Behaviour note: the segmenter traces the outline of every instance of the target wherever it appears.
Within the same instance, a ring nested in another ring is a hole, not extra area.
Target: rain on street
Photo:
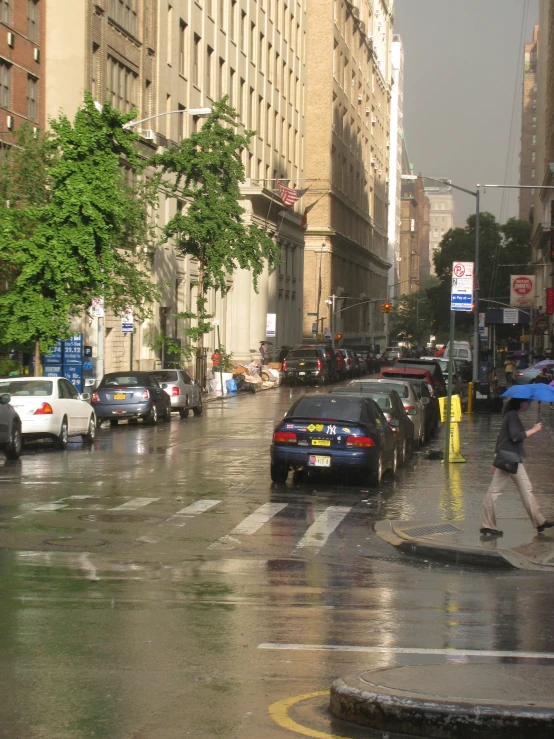
[[[364,481],[290,477],[285,487],[270,483],[268,452],[272,429],[302,389],[282,389],[208,404],[203,417],[145,426],[102,427],[92,448],[72,443],[66,452],[30,444],[19,463],[1,466],[0,637],[2,641],[0,736],[13,738],[156,737],[214,737],[275,738],[302,735],[302,727],[356,739],[359,730],[329,719],[322,696],[336,677],[369,667],[471,659],[471,654],[448,657],[449,650],[554,651],[551,617],[554,600],[549,578],[530,572],[480,572],[410,560],[374,535],[373,523],[384,518],[475,518],[485,484],[482,477],[498,428],[499,416],[486,415],[467,420],[468,433],[483,439],[481,458],[452,468],[448,484],[440,461],[426,459],[427,448],[419,452],[393,482],[388,476],[379,490],[366,487]],[[313,706],[293,723],[279,705],[269,714],[270,705],[314,692]],[[506,496],[504,515],[520,516],[517,499]]]

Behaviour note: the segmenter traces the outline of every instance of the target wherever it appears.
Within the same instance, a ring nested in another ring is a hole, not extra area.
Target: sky
[[[532,40],[533,27],[538,18],[538,0],[395,0],[395,33],[400,34],[404,47],[404,131],[410,160],[416,174],[448,178],[454,183],[472,191],[478,183],[518,184],[520,139],[523,54],[523,43]],[[481,196],[481,210],[492,212],[499,221],[518,215],[518,190],[488,190]],[[475,211],[475,198],[461,193],[455,193],[455,225],[464,225],[466,217]]]

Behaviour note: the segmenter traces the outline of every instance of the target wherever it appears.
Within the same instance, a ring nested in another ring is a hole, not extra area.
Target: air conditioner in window
[[[33,133],[35,137],[37,136],[39,132],[39,128],[36,126],[34,126],[33,129]]]
[[[154,141],[156,135],[154,130],[150,129],[145,129],[147,130],[142,130],[141,135],[141,137],[145,139],[145,140]]]
[[[358,94],[358,101],[359,103],[363,102],[363,96],[362,94]]]
[[[377,121],[377,119],[374,115],[372,118],[372,125],[376,125]]]
[[[371,159],[371,165],[376,166],[376,160],[373,156]]]
[[[6,124],[8,129],[11,130],[12,130],[14,123],[14,119],[12,115],[8,115],[6,119]]]
[[[366,115],[369,115],[371,113],[371,109],[370,107],[366,107],[366,110],[365,108]]]
[[[39,62],[40,60],[40,51],[39,49],[35,47],[33,53],[34,58],[35,62]]]
[[[386,145],[387,149],[390,149],[391,147],[390,141],[389,143],[388,141]]]
[[[378,173],[379,176],[382,176],[382,170],[379,170]]]
[[[15,37],[13,33],[12,32],[8,32],[7,37],[8,45],[13,48],[15,43]]]
[[[385,182],[387,183],[385,184],[390,184],[390,179],[388,178],[386,178]]]

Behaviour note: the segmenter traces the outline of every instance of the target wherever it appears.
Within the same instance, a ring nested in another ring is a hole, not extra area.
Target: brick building
[[[46,9],[44,0],[1,0],[0,5],[0,141],[8,145],[13,137],[13,132],[25,122],[33,126],[44,127],[45,121],[45,83],[43,53],[45,42],[45,15]]]
[[[532,42],[524,44],[524,63],[521,130],[520,163],[520,185],[537,185],[536,175],[537,165],[536,161],[537,143],[537,68],[539,33],[539,27],[535,24]],[[534,191],[528,189],[520,190],[519,199],[519,218],[523,220],[531,220]]]
[[[399,276],[399,286],[401,295],[409,294],[417,291],[429,276],[429,226],[430,204],[425,194],[423,179],[420,175],[412,179],[403,180],[401,196],[401,230]]]

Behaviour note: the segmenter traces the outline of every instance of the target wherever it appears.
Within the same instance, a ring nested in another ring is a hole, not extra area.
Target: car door
[[[58,393],[69,423],[69,434],[73,435],[83,433],[85,429],[84,415],[81,406],[81,402],[78,391],[74,387],[67,379],[63,378],[58,380]]]
[[[78,425],[78,433],[86,433],[88,430],[89,422],[91,415],[91,407],[87,402],[82,400],[80,394],[73,384],[66,379],[65,382],[66,391],[69,396],[73,413],[75,414],[76,421]]]
[[[167,393],[163,390],[155,377],[148,375],[149,383],[148,389],[152,393],[154,397],[154,401],[157,409],[158,415],[162,415],[166,412],[167,404]]]
[[[195,407],[199,405],[199,388],[195,385],[193,383],[191,379],[184,370],[180,371],[181,379],[184,386],[185,393],[187,398],[187,407],[191,408]]]
[[[4,444],[9,441],[10,422],[10,417],[11,413],[9,404],[0,403],[0,443]]]

